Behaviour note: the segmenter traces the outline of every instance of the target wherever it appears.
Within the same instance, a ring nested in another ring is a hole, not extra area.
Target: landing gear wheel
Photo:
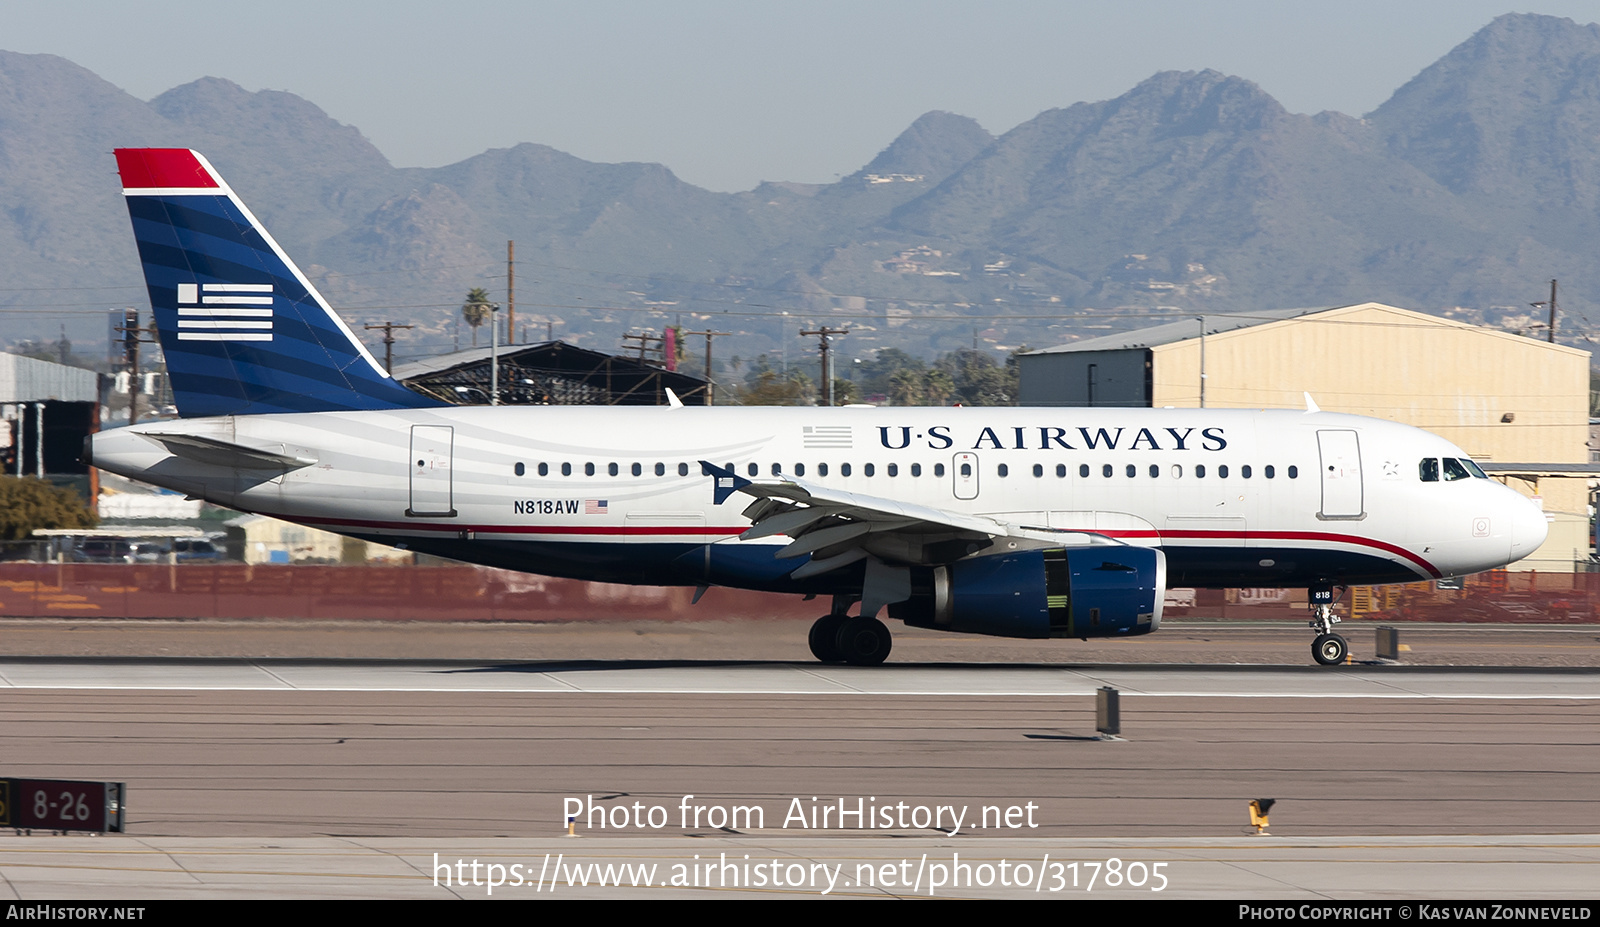
[[[857,616],[846,619],[839,629],[835,641],[840,658],[853,665],[870,666],[882,664],[890,653],[892,641],[888,628],[876,618]]]
[[[820,661],[826,663],[835,663],[843,661],[844,657],[836,643],[840,627],[848,619],[848,615],[830,614],[818,619],[813,625],[809,633],[808,642],[812,653]]]
[[[1313,643],[1313,653],[1316,660],[1319,664],[1328,666],[1341,664],[1345,662],[1348,654],[1348,645],[1344,638],[1338,634],[1326,633],[1316,637]]]

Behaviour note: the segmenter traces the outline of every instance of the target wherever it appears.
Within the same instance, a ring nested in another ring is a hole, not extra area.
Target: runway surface
[[[535,888],[533,866],[583,864],[658,864],[652,888],[558,884],[556,896],[816,895],[827,865],[841,881],[876,872],[870,885],[836,883],[830,894],[925,897],[937,871],[959,880],[958,862],[988,866],[989,885],[945,883],[938,896],[1081,895],[1091,869],[1103,875],[1109,861],[1144,887],[1114,886],[1119,895],[1150,893],[1158,861],[1171,896],[1223,898],[1592,898],[1600,873],[1600,672],[1587,668],[1497,668],[905,663],[870,669],[750,660],[393,660],[0,658],[0,776],[117,780],[128,783],[128,835],[0,837],[0,898],[488,897],[487,885],[436,884],[433,858],[501,865],[498,897],[551,898],[548,877]],[[769,881],[686,885],[660,884],[722,855],[767,866]],[[1096,738],[1093,692],[1106,684],[1122,691],[1122,740]],[[1247,802],[1274,797],[1270,837],[1248,837]],[[1035,887],[1001,884],[1000,860],[1030,865]],[[566,838],[564,813],[577,808],[580,838]]]
[[[1411,920],[1418,899],[1465,901],[1520,899],[1524,905],[1593,909],[1593,887],[1600,878],[1600,844],[1591,839],[1536,836],[1474,839],[1369,837],[1326,839],[1268,837],[1046,840],[843,838],[808,837],[463,839],[341,838],[335,839],[103,838],[91,848],[68,848],[69,837],[42,847],[37,839],[0,837],[0,891],[31,899],[181,899],[218,898],[567,900],[577,898],[1101,898],[1244,899],[1292,904],[1304,920],[1307,906],[1323,920]]]
[[[278,691],[587,693],[769,695],[1073,696],[1091,695],[1106,685],[1132,696],[1298,698],[1600,699],[1600,668],[1447,670],[1406,666],[1278,667],[907,665],[868,667],[715,661],[597,661],[569,662],[262,660],[172,659],[0,659],[0,687],[26,689]]]

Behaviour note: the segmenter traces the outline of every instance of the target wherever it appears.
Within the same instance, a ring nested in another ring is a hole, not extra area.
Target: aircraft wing
[[[905,566],[944,564],[959,560],[1006,540],[1009,546],[1082,546],[1119,543],[1102,536],[1079,532],[1053,532],[1046,528],[1012,525],[985,516],[960,513],[888,498],[828,488],[791,476],[748,480],[725,468],[702,462],[703,472],[716,477],[716,494],[719,505],[735,492],[755,498],[742,512],[753,524],[739,536],[742,541],[782,535],[792,540],[773,555],[778,559],[811,557],[789,575],[795,580],[818,575],[873,557],[881,563]]]

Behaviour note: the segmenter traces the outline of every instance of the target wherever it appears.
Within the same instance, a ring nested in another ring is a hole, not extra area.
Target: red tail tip
[[[219,184],[196,154],[188,149],[116,149],[115,154],[124,189],[171,188],[219,188]]]

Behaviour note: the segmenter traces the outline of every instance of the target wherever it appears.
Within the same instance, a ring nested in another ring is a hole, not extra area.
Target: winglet
[[[671,388],[666,388],[665,393],[668,400],[669,407],[674,408],[683,408],[684,404]]]
[[[727,498],[746,486],[752,485],[751,481],[738,476],[731,468],[722,468],[703,460],[700,461],[703,475],[714,477],[714,504],[719,505],[723,504]]]
[[[1307,391],[1303,393],[1306,405],[1306,413],[1316,413],[1321,411],[1320,407],[1314,401],[1310,393]]]

